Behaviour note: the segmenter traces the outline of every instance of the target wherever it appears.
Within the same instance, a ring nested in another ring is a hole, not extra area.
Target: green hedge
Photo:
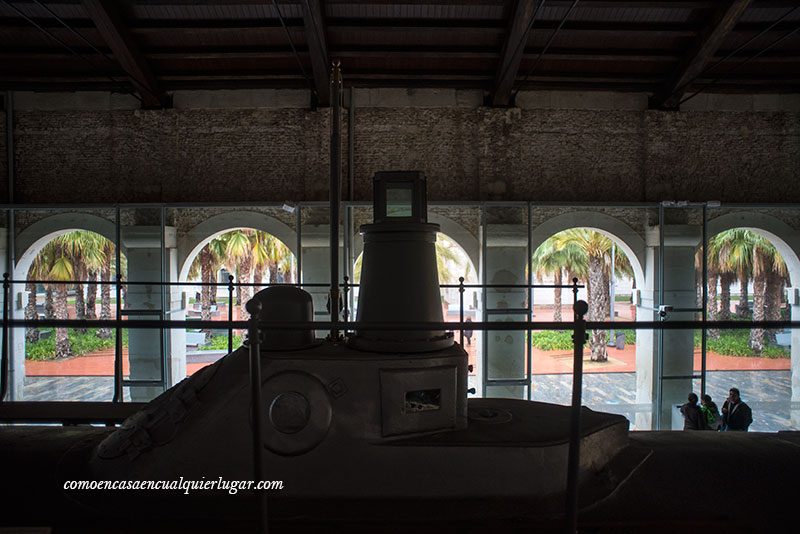
[[[539,331],[533,333],[533,345],[538,349],[547,351],[552,350],[573,350],[572,330],[565,330],[563,331]],[[635,331],[630,329],[621,329],[614,332],[621,332],[625,333],[625,345],[631,345],[635,344]]]
[[[199,348],[201,350],[228,350],[228,335],[217,335],[211,337],[209,342],[205,345]],[[242,340],[241,335],[233,335],[233,348],[234,350],[238,348],[242,345]]]
[[[754,352],[749,346],[750,329],[744,329],[742,330],[721,330],[719,339],[717,339],[707,336],[707,351],[714,352],[718,354],[739,357],[755,357]],[[770,345],[764,348],[761,353],[761,357],[772,359],[785,358],[790,358],[790,353],[788,349]],[[694,336],[694,344],[697,349],[701,346],[701,331],[696,330]]]
[[[88,353],[95,352],[104,349],[115,347],[115,340],[113,335],[107,339],[101,339],[96,336],[98,328],[89,328],[87,334],[77,334],[74,329],[69,329],[69,336],[73,357],[83,356]],[[34,343],[26,343],[26,360],[38,361],[55,360],[55,332],[47,338],[40,340]],[[123,346],[128,346],[128,334],[127,330],[123,330]],[[40,331],[53,331],[53,328],[41,328]]]

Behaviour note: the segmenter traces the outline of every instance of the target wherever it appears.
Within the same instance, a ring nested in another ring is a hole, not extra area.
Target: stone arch
[[[613,240],[625,253],[629,259],[634,272],[636,287],[640,290],[647,288],[648,281],[645,276],[647,265],[647,247],[645,239],[627,224],[606,214],[589,211],[574,211],[564,213],[547,220],[531,230],[531,252],[535,251],[543,242],[556,233],[573,228],[586,228],[600,232]],[[652,404],[653,337],[652,332],[637,330],[635,354],[636,362],[636,404]],[[650,415],[636,413],[635,423],[638,428],[649,428],[651,424]],[[637,320],[653,320],[653,312],[639,307],[637,311]]]
[[[12,276],[13,280],[22,280],[26,279],[33,260],[47,243],[56,237],[75,230],[87,230],[95,232],[114,242],[116,241],[116,226],[114,222],[92,214],[82,213],[61,213],[44,218],[29,225],[16,237],[14,250],[16,262]],[[23,395],[25,372],[25,336],[23,328],[17,328],[13,337],[9,370],[12,400],[24,400]],[[22,301],[20,296],[25,290],[25,283],[18,283],[12,289],[12,302]],[[24,319],[24,308],[14,307],[14,319]]]
[[[178,248],[179,280],[186,280],[193,259],[210,240],[228,231],[238,228],[251,228],[267,232],[280,240],[297,257],[297,233],[287,225],[272,217],[261,213],[246,211],[234,211],[214,216],[198,224],[193,228],[179,237]]]
[[[800,233],[776,217],[762,213],[749,211],[740,211],[732,213],[727,213],[707,221],[707,235],[711,237],[723,231],[735,228],[742,228],[756,232],[770,241],[776,248],[786,263],[790,282],[794,287],[790,288],[789,303],[791,311],[791,319],[795,321],[800,320],[800,301],[791,293],[796,293],[800,275]],[[791,366],[791,398],[790,419],[792,428],[796,429],[800,428],[800,410],[794,408],[800,400],[800,330],[792,329],[790,340]]]
[[[531,252],[535,251],[543,242],[556,233],[573,228],[586,228],[600,232],[613,240],[620,246],[631,261],[637,288],[645,287],[644,269],[646,253],[646,244],[644,239],[624,222],[602,213],[586,211],[576,211],[562,214],[547,220],[531,230]]]
[[[17,259],[14,278],[26,277],[33,260],[45,244],[60,235],[76,230],[87,230],[95,232],[112,241],[116,241],[116,224],[104,218],[95,215],[83,213],[64,213],[50,216],[36,222],[24,229],[15,240],[15,255]]]
[[[800,234],[778,218],[763,213],[746,211],[724,214],[709,220],[707,224],[707,234],[709,238],[714,236],[724,231],[736,228],[743,228],[760,234],[771,242],[781,255],[786,263],[791,283],[796,286],[800,280]]]

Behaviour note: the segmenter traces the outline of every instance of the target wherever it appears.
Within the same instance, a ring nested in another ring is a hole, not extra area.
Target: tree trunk
[[[75,283],[75,309],[76,319],[81,320],[86,320],[86,305],[84,289],[84,284],[80,283]],[[83,262],[79,260],[75,273],[75,279],[81,281],[86,277],[86,270]],[[75,333],[86,334],[88,330],[84,327],[75,327]]]
[[[553,322],[562,322],[562,288],[554,288],[554,307]],[[562,268],[557,268],[554,274],[554,285],[562,285]]]
[[[766,276],[765,301],[765,308],[764,312],[765,320],[772,320],[777,321],[782,319],[781,312],[781,307],[783,299],[784,279],[778,273],[772,272]],[[779,331],[776,329],[770,329],[765,332],[765,338],[772,342],[775,342],[775,334]]]
[[[110,298],[111,286],[109,283],[111,276],[110,264],[106,263],[101,267],[100,278],[102,283],[100,286],[101,301],[100,320],[111,320],[111,311]],[[104,327],[99,329],[96,335],[102,339],[106,339],[111,338],[114,334],[114,330],[110,328]]]
[[[731,303],[730,294],[730,288],[732,284],[736,279],[734,273],[723,273],[720,278],[721,286],[719,320],[727,321],[731,320],[731,313],[730,309]]]
[[[765,274],[761,274],[754,277],[753,321],[763,321],[765,317],[765,308],[766,278]],[[764,342],[765,332],[763,328],[753,328],[750,333],[749,346],[754,352],[754,356],[760,356],[764,346]]]
[[[96,309],[97,291],[97,283],[87,284],[86,313],[86,319],[97,319]],[[96,282],[98,278],[96,270],[87,275],[90,282]]]
[[[55,328],[55,357],[58,359],[70,357],[71,352],[71,347],[69,337],[69,332],[67,328]],[[67,284],[60,283],[56,285],[56,292],[54,304],[56,319],[62,320],[68,318],[67,301]]]
[[[36,301],[36,284],[31,282],[26,282],[26,289],[28,292],[28,297],[24,312],[24,316],[25,320],[37,320]],[[28,326],[26,330],[26,341],[29,343],[34,343],[39,340],[40,332],[38,328],[34,326]]]
[[[278,284],[278,264],[274,262],[269,262],[269,281],[270,285]]]
[[[589,256],[588,269],[588,299],[589,308],[587,316],[587,321],[603,321],[607,319],[609,306],[605,281],[602,270],[604,261],[602,257]],[[603,330],[592,330],[590,339],[591,357],[591,361],[607,361],[607,331]]]
[[[748,278],[745,276],[739,278],[740,290],[740,294],[739,307],[740,313],[738,314],[739,318],[746,318],[750,317],[750,313],[748,303],[749,297]]]
[[[48,286],[45,290],[45,319],[55,319],[54,302],[54,291],[53,287]]]
[[[240,308],[240,320],[249,320],[249,314],[246,310],[246,303],[250,300],[252,288],[249,286],[239,286],[239,297],[238,301]],[[242,261],[240,268],[240,281],[243,283],[249,283],[250,279],[251,259],[246,257]]]
[[[217,294],[220,286],[212,286],[210,292],[210,299],[209,301],[211,306],[217,306]],[[212,271],[211,282],[217,282],[216,271],[215,273],[212,264]],[[227,284],[228,280],[226,279],[222,281]]]
[[[253,283],[256,284],[253,288],[254,294],[260,291],[263,280],[263,270],[261,267],[257,267],[253,274]]]
[[[284,283],[290,284],[293,283],[293,274],[292,269],[290,264],[283,272]],[[348,282],[352,284],[352,281]]]
[[[214,282],[212,268],[212,258],[211,253],[205,246],[200,252],[201,279],[204,284],[208,284]],[[207,285],[203,285],[201,291],[201,321],[207,321],[211,320],[211,296],[216,286]],[[211,329],[204,329],[205,336],[205,340],[209,341],[212,336]]]
[[[717,286],[719,276],[718,276],[717,272],[709,271],[708,276],[707,307],[706,305],[708,321],[714,321],[718,320]],[[720,329],[708,329],[708,336],[714,339],[719,339],[720,335]]]

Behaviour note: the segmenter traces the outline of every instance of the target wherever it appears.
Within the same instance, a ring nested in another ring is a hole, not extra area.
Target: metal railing
[[[577,300],[578,285],[576,279],[571,286],[491,285],[495,288],[572,288],[574,297],[572,322],[544,322],[538,321],[510,322],[464,321],[464,291],[468,288],[487,288],[479,284],[465,284],[462,277],[457,285],[446,284],[441,287],[458,288],[460,297],[460,322],[401,322],[387,323],[347,321],[348,311],[344,306],[344,330],[389,330],[456,329],[462,332],[467,329],[503,331],[522,330],[563,330],[571,323],[573,346],[572,392],[565,506],[565,523],[567,532],[575,532],[577,525],[580,455],[583,354],[588,330],[611,330],[620,325],[612,321],[585,321],[588,308],[586,302]],[[232,321],[233,295],[236,286],[269,286],[269,284],[235,284],[231,276],[227,283],[229,298],[228,321],[147,320],[123,321],[119,315],[113,320],[17,320],[9,318],[9,292],[12,281],[5,275],[3,285],[4,305],[3,318],[2,370],[2,388],[0,399],[4,398],[7,388],[9,347],[7,341],[9,329],[33,325],[63,328],[72,326],[97,327],[114,327],[118,335],[122,328],[211,328],[223,325],[229,330],[228,348],[232,351],[232,333],[234,329],[247,329],[249,336],[248,349],[249,353],[252,408],[254,412],[253,427],[254,480],[264,480],[263,436],[261,425],[263,414],[263,404],[261,394],[260,331],[272,329],[297,330],[337,329],[342,324],[338,321],[263,322],[258,320],[259,302],[254,300],[248,302],[247,311],[252,315],[248,321]],[[739,321],[708,321],[704,318],[700,321],[642,321],[626,322],[625,326],[632,329],[681,330],[701,328],[736,329],[757,327],[764,328],[800,328],[800,321],[764,321],[743,323]],[[267,507],[265,491],[257,496],[259,507],[259,520],[267,521],[266,514]],[[224,283],[165,283],[166,285],[191,286],[205,285],[220,286]],[[116,414],[105,412],[100,419],[107,424],[114,424]],[[347,303],[347,292],[354,287],[345,277],[342,285]],[[159,285],[155,282],[118,282],[124,284]],[[296,286],[328,287],[328,284],[290,284]],[[14,418],[24,420],[26,416],[17,409]],[[81,414],[82,422],[92,421],[91,415]],[[70,419],[62,414],[61,419]],[[122,358],[118,352],[116,359]]]

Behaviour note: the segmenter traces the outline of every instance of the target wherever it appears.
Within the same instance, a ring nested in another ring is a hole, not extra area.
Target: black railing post
[[[572,279],[573,285],[572,289],[573,295],[573,310],[575,305],[578,301],[578,294],[579,288],[578,283],[579,281],[577,277],[576,277]]]
[[[585,315],[588,311],[588,304],[582,300],[576,302],[573,308],[573,341],[574,349],[572,401],[570,423],[570,433],[565,513],[566,517],[566,534],[573,534],[577,533],[578,489],[578,482],[580,463],[580,433],[583,349],[586,339]]]
[[[265,479],[262,424],[264,420],[261,385],[260,332],[259,334],[258,320],[261,304],[258,300],[252,299],[246,304],[246,309],[250,316],[248,323],[248,336],[250,367],[253,437],[253,456],[254,466],[253,479],[257,484]],[[265,488],[255,490],[257,507],[259,532],[266,534],[268,530],[268,522],[267,493]]]
[[[345,324],[345,328],[344,333],[346,337],[347,334],[347,324],[349,321],[349,310],[348,306],[349,298],[349,278],[345,275],[343,278],[342,290],[344,299],[343,302],[343,321]]]
[[[233,321],[233,304],[234,286],[233,282],[234,278],[233,275],[228,274],[228,295],[229,299],[228,306],[228,319],[229,323]],[[231,353],[233,350],[233,329],[229,327],[228,332],[228,353]],[[214,286],[214,290],[216,290],[216,286]]]
[[[8,315],[9,309],[9,295],[10,291],[9,272],[3,273],[3,322],[2,345],[2,349],[0,369],[0,402],[4,401],[8,390],[9,356],[9,345],[8,341],[9,331],[9,319]]]
[[[340,115],[341,105],[342,76],[339,60],[333,60],[330,83],[331,121],[330,148],[330,195],[329,199],[330,207],[330,290],[329,294],[330,310],[330,321],[332,325],[330,332],[330,340],[336,342],[340,336],[338,327],[340,310],[339,303],[340,296],[339,287],[339,223],[341,199],[340,189],[341,173],[341,119]]]
[[[460,321],[463,325],[464,321],[464,290],[465,292],[464,283],[464,277],[459,277],[459,286],[460,312]],[[460,343],[463,349],[464,339],[464,331],[462,328],[460,331]]]

